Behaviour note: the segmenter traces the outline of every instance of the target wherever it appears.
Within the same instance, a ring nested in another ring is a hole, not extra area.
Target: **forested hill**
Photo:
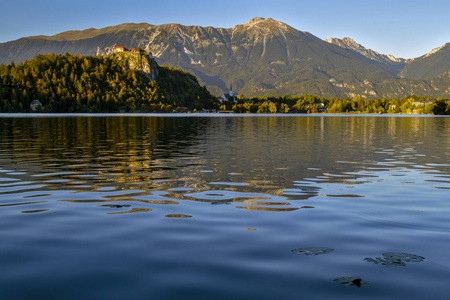
[[[153,82],[149,76],[130,63],[130,56],[116,53],[107,56],[57,55],[53,54],[39,55],[30,60],[18,64],[0,65],[0,112],[30,112],[30,103],[35,99],[39,100],[46,113],[68,113],[138,111],[153,112],[206,108],[212,108],[216,106],[215,99],[206,88],[199,85],[196,77],[186,72],[165,66],[159,66],[154,62],[158,75]]]

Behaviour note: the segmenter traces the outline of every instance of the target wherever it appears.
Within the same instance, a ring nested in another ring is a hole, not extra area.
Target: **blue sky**
[[[79,0],[75,1],[57,0],[0,0],[0,43],[18,39],[22,37],[38,35],[52,35],[69,30],[81,30],[89,28],[98,28],[130,22],[135,23],[143,22],[155,25],[170,23],[230,28],[238,24],[242,24],[254,17],[269,17],[284,22],[298,30],[307,31],[323,39],[331,37],[350,37],[364,46],[384,54],[391,54],[397,57],[407,58],[418,57],[450,41],[450,0],[312,0],[308,1],[296,0],[259,1],[253,0],[229,0],[225,1],[197,0],[184,1],[180,0]]]

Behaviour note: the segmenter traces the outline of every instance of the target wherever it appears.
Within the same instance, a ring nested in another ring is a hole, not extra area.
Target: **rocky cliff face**
[[[159,74],[158,65],[155,59],[150,55],[148,55],[143,53],[127,51],[123,52],[114,53],[115,58],[119,60],[126,59],[127,61],[127,66],[132,69],[135,69],[145,74],[148,79],[149,77],[150,81],[155,81]]]
[[[345,48],[356,51],[357,52],[370,59],[383,63],[406,63],[410,61],[406,59],[401,58],[397,58],[391,55],[381,54],[373,50],[365,48],[365,47],[357,43],[352,39],[348,37],[344,37],[343,39],[333,38],[326,39],[325,41],[339,46]]]
[[[411,63],[415,59],[408,59],[398,58],[391,55],[381,54],[371,49],[366,48],[360,44],[357,43],[352,39],[348,37],[344,37],[343,39],[334,38],[330,38],[325,40],[327,42],[349,50],[354,51],[358,53],[369,60],[370,63],[374,64],[379,66],[385,70],[395,75],[399,74],[407,64]]]

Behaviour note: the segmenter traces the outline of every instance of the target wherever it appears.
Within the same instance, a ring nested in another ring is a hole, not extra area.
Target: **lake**
[[[0,115],[0,299],[448,299],[450,270],[450,117],[315,115],[230,116],[216,115],[56,115],[50,116]]]

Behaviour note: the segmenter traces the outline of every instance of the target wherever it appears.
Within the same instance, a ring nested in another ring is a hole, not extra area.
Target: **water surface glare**
[[[375,116],[190,116],[100,115],[27,117],[15,115],[1,115],[0,124],[0,299],[342,299],[447,299],[450,290],[450,117]]]

